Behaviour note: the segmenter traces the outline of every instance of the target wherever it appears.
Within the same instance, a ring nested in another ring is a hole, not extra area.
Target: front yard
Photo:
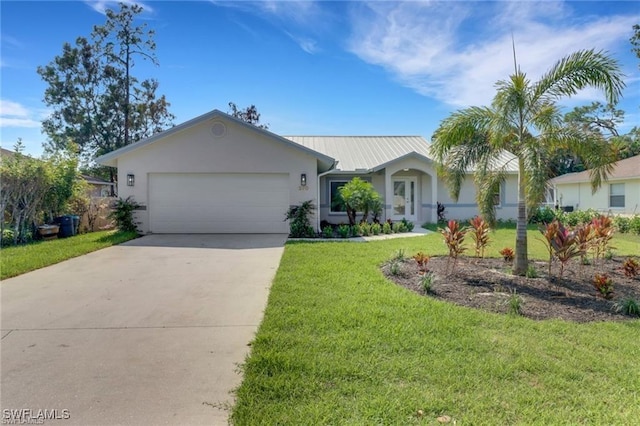
[[[83,234],[64,239],[59,239],[48,241],[42,241],[20,246],[1,248],[0,253],[0,279],[5,279],[47,266],[94,251],[114,245],[136,238],[137,234],[133,232],[102,231]]]
[[[401,248],[409,257],[420,250],[430,255],[446,253],[439,234],[362,244],[337,242],[288,244],[272,288],[264,320],[252,345],[252,353],[244,366],[244,377],[232,415],[234,424],[438,424],[438,420],[458,424],[634,424],[640,416],[640,338],[640,320],[577,323],[554,320],[542,321],[485,312],[418,295],[386,279],[379,267]],[[614,238],[617,256],[640,253],[640,238],[626,235]],[[488,255],[496,256],[503,243],[513,246],[513,231],[498,230]],[[544,245],[536,239],[538,231],[529,231],[532,257],[544,258]]]

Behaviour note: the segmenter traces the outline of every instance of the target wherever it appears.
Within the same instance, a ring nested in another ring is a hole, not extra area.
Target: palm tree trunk
[[[513,270],[513,275],[525,275],[528,264],[527,241],[527,226],[526,185],[524,173],[524,162],[520,158],[519,163],[518,190],[518,209],[516,235],[515,256],[515,262]]]

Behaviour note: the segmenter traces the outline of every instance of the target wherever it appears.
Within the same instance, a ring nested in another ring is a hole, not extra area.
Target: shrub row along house
[[[332,203],[340,187],[355,176],[371,183],[382,197],[385,206],[379,220],[408,220],[418,223],[437,222],[437,202],[444,203],[449,218],[467,219],[477,214],[474,184],[470,173],[456,204],[450,197],[442,181],[438,179],[435,165],[429,155],[429,144],[424,138],[417,136],[281,136],[246,123],[218,110],[214,110],[163,132],[98,158],[100,164],[118,167],[119,197],[131,197],[142,206],[135,213],[142,233],[285,233],[289,230],[283,216],[289,207],[311,199],[319,208],[314,219],[317,228],[322,220],[335,224],[348,222],[346,213],[338,203]],[[514,164],[505,182],[495,196],[499,219],[515,218],[517,197],[517,160],[505,153],[504,164]]]

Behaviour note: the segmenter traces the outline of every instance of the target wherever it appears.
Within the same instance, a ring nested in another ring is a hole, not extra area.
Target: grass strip
[[[102,231],[83,234],[67,238],[47,241],[40,241],[25,245],[19,246],[5,247],[0,250],[0,279],[5,279],[48,266],[59,262],[133,239],[138,236],[135,232]]]
[[[288,244],[272,287],[265,315],[243,369],[245,377],[237,392],[237,402],[230,418],[237,425],[295,424],[300,425],[335,424],[437,424],[437,416],[448,415],[459,424],[493,425],[498,424],[634,424],[640,416],[640,370],[637,366],[640,355],[640,319],[624,322],[575,324],[557,320],[536,322],[525,318],[493,314],[419,296],[385,279],[378,266],[401,249],[409,256],[419,251],[432,255],[446,252],[439,234],[422,237],[381,241],[362,244],[341,242]],[[618,254],[637,254],[640,238],[615,238]],[[514,241],[515,230],[506,235],[496,231],[492,252],[501,249],[502,239]],[[532,246],[530,253],[539,253]]]

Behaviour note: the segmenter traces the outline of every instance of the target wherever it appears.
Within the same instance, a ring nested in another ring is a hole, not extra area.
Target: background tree
[[[630,42],[632,45],[632,50],[636,55],[639,60],[640,58],[640,26],[639,24],[635,24],[632,28],[633,30],[633,34],[631,38],[630,37]],[[639,67],[640,69],[640,65],[639,63]]]
[[[594,102],[589,105],[576,107],[571,111],[564,115],[564,121],[565,125],[577,128],[577,131],[587,134],[594,138],[600,138],[603,142],[614,144],[613,148],[620,149],[617,145],[619,139],[618,126],[624,122],[624,111],[616,109],[614,105],[604,105],[599,102]],[[551,175],[556,176],[568,173],[577,172],[586,170],[585,166],[576,154],[567,149],[560,148],[550,161]]]
[[[146,24],[137,27],[133,22],[143,9],[135,4],[120,3],[120,11],[106,10],[106,24],[93,27],[90,39],[79,37],[73,46],[67,42],[63,46],[62,53],[49,64],[38,68],[38,73],[48,85],[45,91],[44,103],[54,111],[43,123],[43,129],[49,139],[47,148],[52,151],[66,147],[70,142],[77,144],[85,162],[91,162],[97,155],[102,155],[151,135],[169,126],[174,116],[168,112],[169,105],[164,96],[157,97],[158,82],[152,78],[140,82],[132,73],[135,63],[134,58],[140,57],[158,65],[154,52],[153,31],[146,29]],[[110,181],[115,182],[115,171],[109,168]]]
[[[528,266],[527,237],[527,209],[538,204],[542,200],[549,175],[548,162],[559,149],[565,149],[577,155],[586,167],[592,170],[591,176],[592,190],[596,189],[611,170],[615,155],[611,145],[576,126],[568,126],[563,123],[561,111],[555,102],[560,98],[573,95],[583,88],[592,87],[603,90],[609,104],[616,104],[624,85],[618,62],[602,52],[584,50],[572,54],[560,60],[536,82],[532,83],[517,65],[509,80],[498,81],[496,94],[490,107],[472,107],[457,111],[442,121],[433,136],[432,152],[440,167],[453,198],[457,200],[468,170],[475,169],[474,178],[477,188],[477,200],[482,216],[489,221],[495,220],[495,208],[491,191],[506,179],[506,166],[499,162],[506,150],[516,157],[518,168],[518,203],[514,274],[524,275]]]
[[[63,213],[69,212],[69,201],[82,190],[83,181],[79,179],[77,171],[78,159],[73,151],[60,152],[41,159],[37,159],[23,154],[23,146],[19,140],[15,147],[15,154],[3,157],[0,166],[0,172],[2,179],[0,185],[0,202],[5,220],[0,221],[2,240],[3,245],[10,243],[15,244],[28,242],[33,238],[33,234],[36,224],[45,222]],[[6,234],[5,229],[11,231]]]
[[[270,126],[267,124],[260,124],[260,113],[258,113],[257,108],[253,104],[249,106],[244,109],[238,109],[237,105],[233,102],[229,102],[229,109],[228,113],[234,117],[253,125],[259,128],[267,130]]]

